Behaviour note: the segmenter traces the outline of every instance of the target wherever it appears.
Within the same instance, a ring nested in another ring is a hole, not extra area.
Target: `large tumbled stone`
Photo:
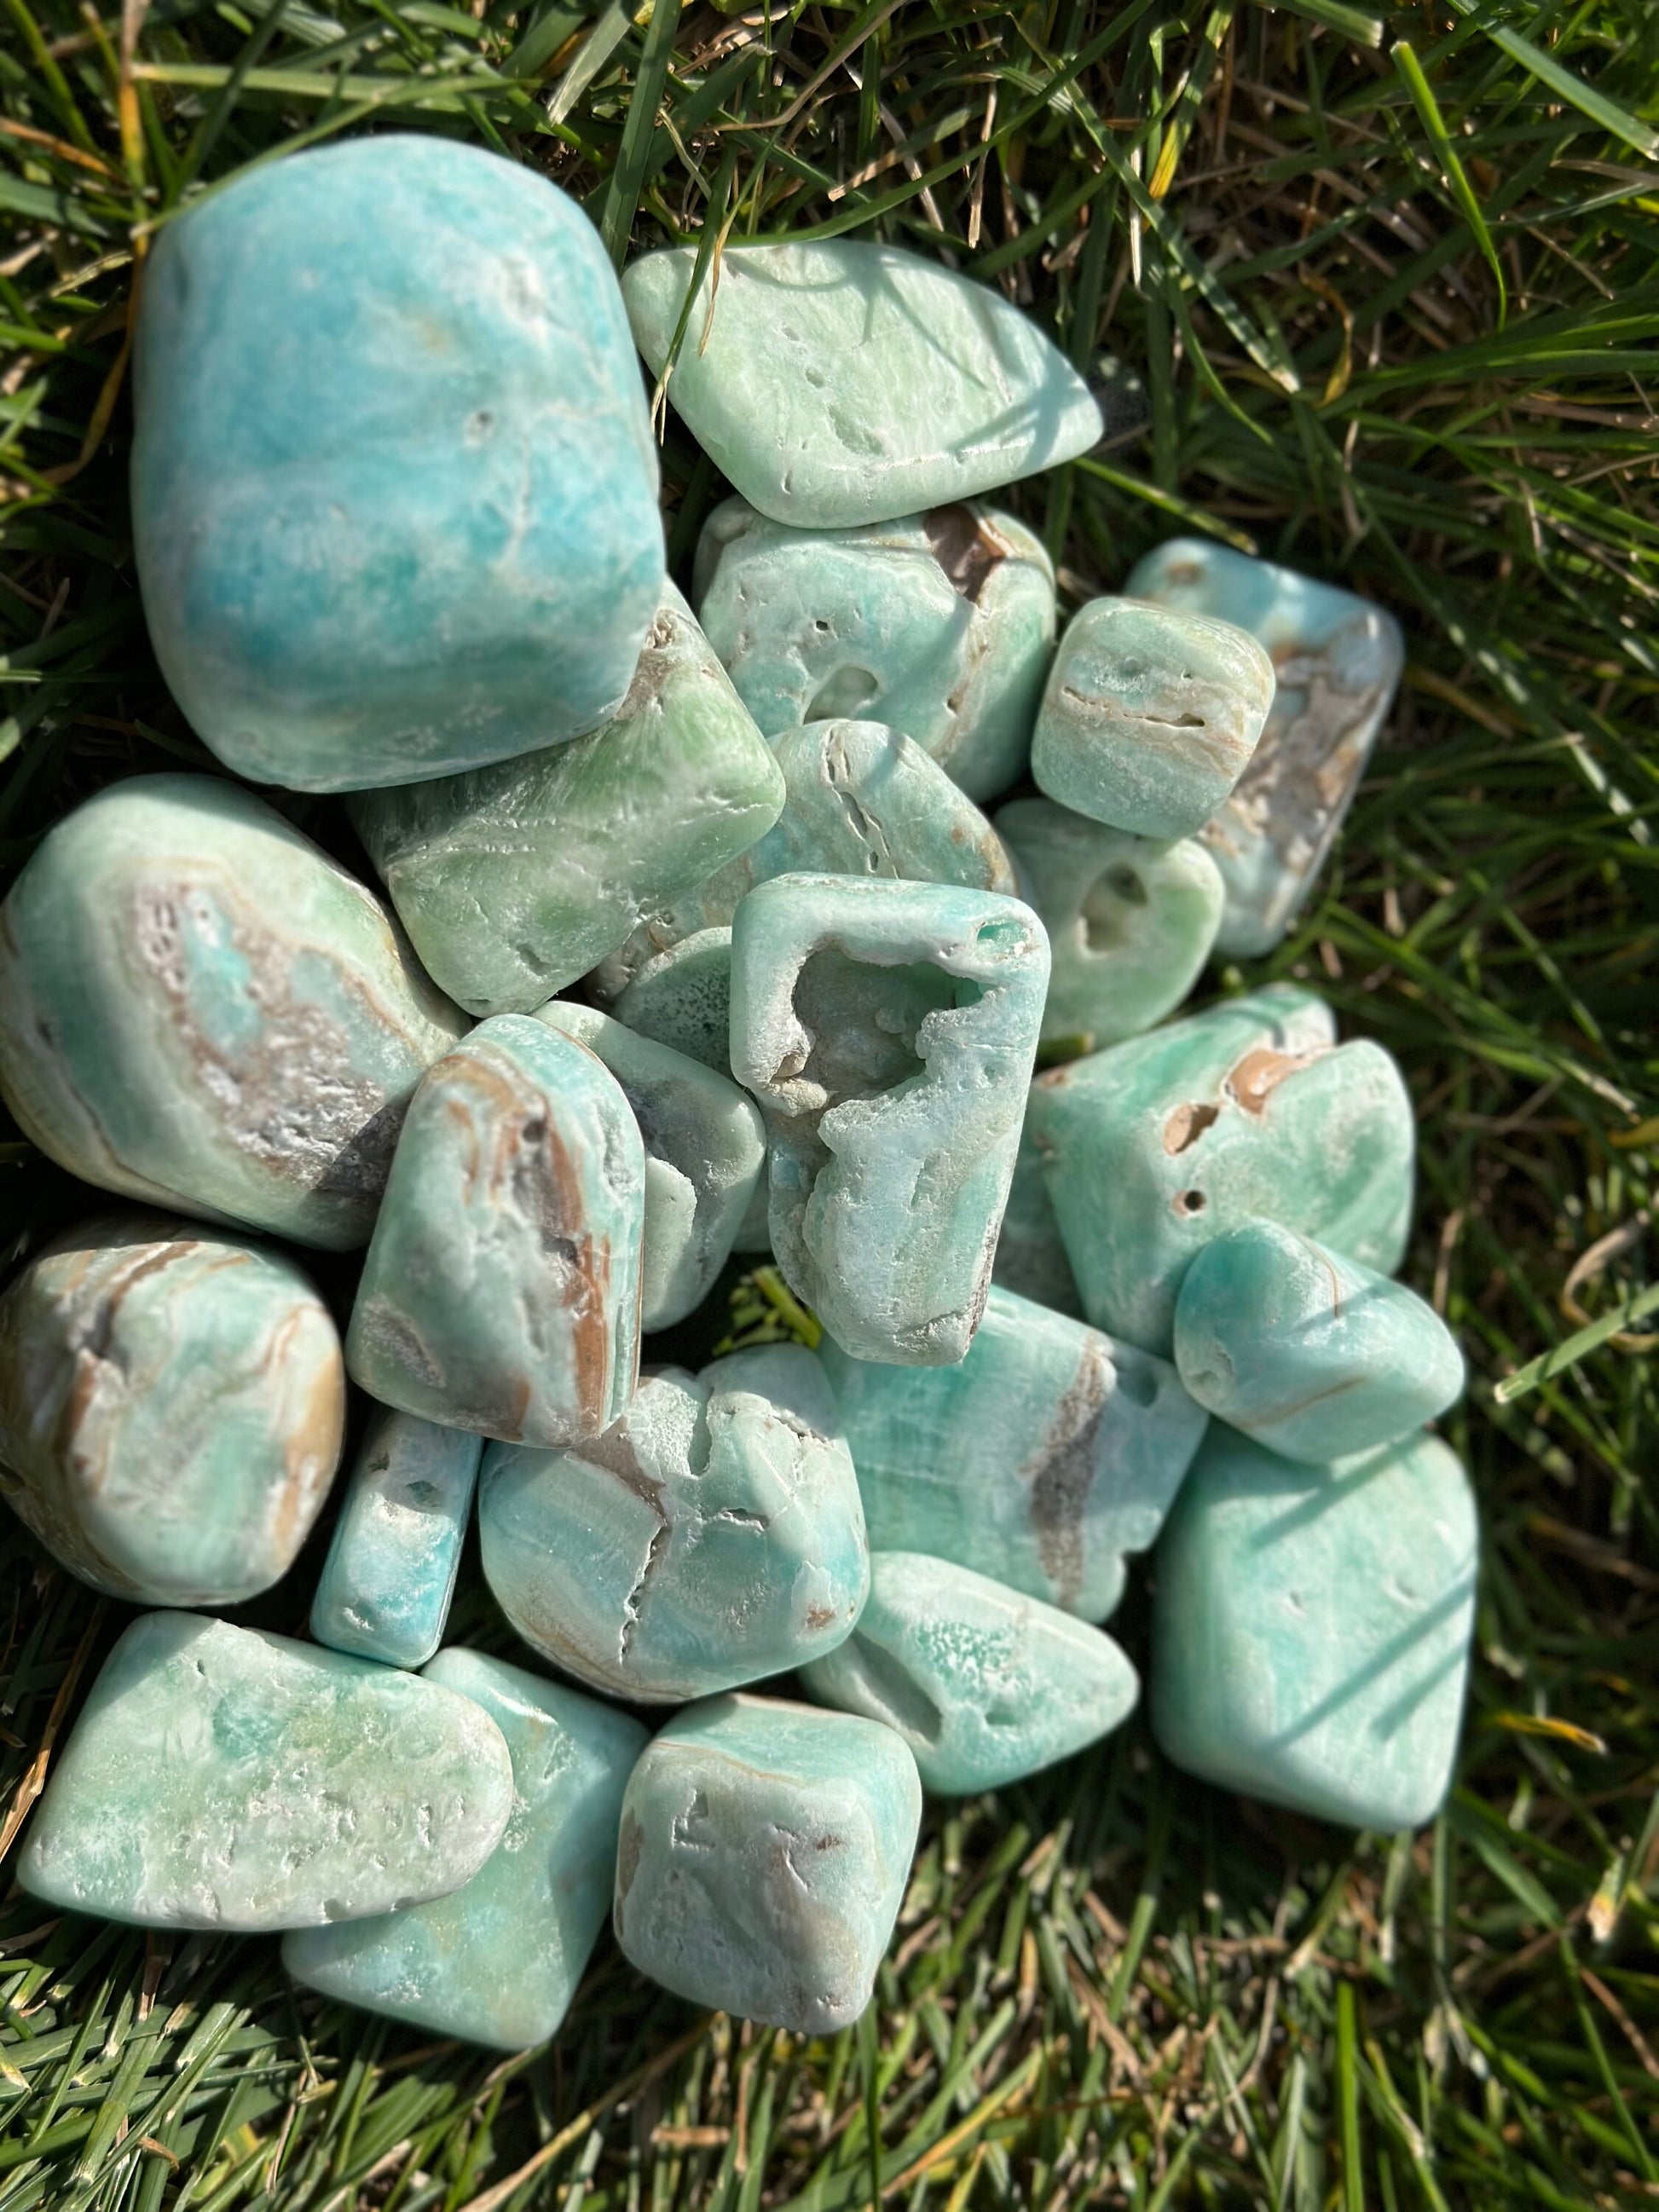
[[[844,240],[729,246],[700,283],[667,393],[695,438],[744,498],[775,521],[814,531],[882,522],[961,500],[1077,457],[1102,436],[1102,416],[1086,386],[1048,337],[998,294],[898,246]],[[696,249],[675,247],[645,255],[625,270],[622,288],[635,341],[654,374],[661,375],[695,272]]]
[[[714,1362],[696,1376],[672,1367],[646,1376],[623,1415],[603,1436],[560,1454],[495,1445],[487,1455],[478,1511],[483,1571],[509,1621],[533,1648],[591,1686],[640,1702],[679,1702],[756,1680],[823,1653],[852,1630],[868,1589],[867,1553],[858,1483],[833,1397],[816,1356],[799,1345],[742,1350]]]
[[[257,797],[218,779],[171,775],[138,778],[109,787],[57,825],[34,853],[0,909],[0,1090],[23,1130],[52,1159],[87,1182],[144,1201],[270,1231],[302,1243],[349,1249],[368,1240],[404,1108],[421,1075],[466,1026],[459,1012],[433,989],[374,896]]]
[[[1083,1307],[1049,1196],[1042,1158],[1024,1125],[994,1261],[993,1279],[997,1285],[1036,1304],[1075,1318],[1082,1319]]]
[[[248,169],[163,228],[147,266],[134,362],[133,526],[145,614],[163,672],[192,726],[227,764],[252,780],[332,792],[441,775],[574,736],[605,719],[627,690],[664,574],[654,450],[617,286],[597,232],[573,200],[529,168],[428,134],[372,137]]]
[[[1046,938],[1034,914],[1018,901],[953,886],[792,874],[759,886],[739,907],[732,928],[732,1067],[766,1114],[770,1145],[770,1237],[785,1279],[844,1349],[862,1358],[936,1365],[961,1359],[977,1325],[1015,1158],[1049,969]]]
[[[319,1643],[395,1666],[413,1669],[431,1658],[441,1642],[460,1561],[483,1446],[481,1437],[389,1409],[380,1409],[372,1420],[353,1468],[310,1612],[310,1633]]]
[[[70,1911],[159,1927],[252,1933],[360,1917],[443,1894],[471,1879],[499,1842],[514,1802],[511,1763],[499,1728],[474,1703],[411,1674],[282,1637],[184,1613],[144,1614],[126,1630],[102,1668],[67,1743],[58,1753],[17,1873],[27,1893]]]
[[[428,1073],[410,1109],[357,1292],[346,1346],[351,1378],[380,1401],[428,1419],[503,1440],[558,1447],[601,1432],[627,1404],[637,1372],[645,1170],[641,1133],[619,1085],[592,1052],[551,1026],[528,1017],[507,1014],[483,1023]]]
[[[751,1695],[712,1698],[675,1716],[644,1750],[623,1797],[613,1917],[621,1949],[639,1970],[690,2001],[806,2035],[828,2034],[851,2025],[866,2008],[906,1888],[920,1819],[921,1790],[910,1749],[890,1728],[861,1718]]]
[[[1454,1453],[1429,1434],[1325,1467],[1294,1463],[1215,1424],[1185,1485],[1158,1552],[1150,1705],[1157,1739],[1176,1765],[1250,1796],[1357,1827],[1396,1831],[1427,1821],[1443,1801],[1455,1754],[1474,1613],[1478,1527],[1468,1482]]]
[[[323,1504],[341,1454],[346,1381],[339,1340],[327,1308],[300,1270],[276,1249],[151,1214],[123,1214],[91,1219],[46,1245],[0,1297],[0,1494],[61,1563],[100,1591],[141,1604],[234,1604],[275,1583],[294,1561]]]
[[[546,2040],[562,2021],[611,1905],[623,1788],[647,1734],[631,1717],[484,1654],[451,1646],[423,1669],[423,1679],[472,1700],[501,1729],[512,1759],[514,1808],[500,1844],[473,1879],[445,1897],[369,1919],[292,1932],[283,1944],[283,1963],[297,1980],[331,1996],[426,2030],[513,2051]]]
[[[632,1030],[724,1074],[730,1067],[731,929],[729,925],[706,927],[652,956],[627,984],[612,1005],[615,1018]]]

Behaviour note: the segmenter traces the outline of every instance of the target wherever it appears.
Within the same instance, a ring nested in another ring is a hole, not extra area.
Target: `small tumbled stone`
[[[999,1286],[1054,1310],[1080,1320],[1084,1309],[1049,1197],[1042,1159],[1024,1126],[994,1261],[993,1279]]]
[[[613,1004],[614,1016],[629,1028],[724,1074],[730,1070],[731,928],[727,926],[704,928],[653,955],[629,981]]]
[[[920,1820],[921,1791],[913,1754],[892,1729],[855,1717],[747,1694],[713,1698],[674,1716],[641,1754],[624,1793],[616,1879],[614,1922],[620,1947],[634,1966],[678,1995],[731,2014],[811,2036],[849,2027],[866,2008],[905,1892]]]
[[[312,1607],[309,1625],[313,1638],[331,1647],[404,1668],[420,1668],[441,1644],[456,1580],[483,1448],[481,1437],[389,1409],[380,1409],[371,1422],[351,1474]]]

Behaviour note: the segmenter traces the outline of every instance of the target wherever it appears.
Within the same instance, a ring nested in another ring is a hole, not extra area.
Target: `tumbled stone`
[[[369,1919],[291,1932],[283,1943],[283,1962],[295,1979],[326,1995],[436,2034],[514,2051],[546,2040],[562,2022],[611,1905],[623,1786],[647,1737],[638,1722],[604,1705],[479,1652],[450,1646],[423,1668],[423,1678],[472,1700],[501,1729],[512,1759],[514,1803],[501,1841],[477,1874],[447,1896]]]
[[[1176,1765],[1248,1795],[1356,1827],[1392,1831],[1418,1826],[1438,1809],[1449,1783],[1456,1748],[1474,1616],[1478,1534],[1474,1502],[1462,1465],[1445,1444],[1429,1434],[1324,1467],[1296,1464],[1214,1423],[1167,1526],[1158,1554],[1150,1698],[1153,1731]]]
[[[627,985],[613,1004],[614,1017],[632,1030],[725,1074],[730,1068],[731,930],[729,925],[702,929],[653,955]]]
[[[106,1594],[143,1604],[233,1605],[269,1587],[288,1571],[315,1520],[339,1462],[345,1408],[345,1376],[339,1340],[328,1310],[304,1275],[276,1249],[153,1214],[125,1213],[92,1219],[58,1237],[31,1260],[0,1298],[0,1495],[68,1570]]]
[[[160,1611],[134,1620],[110,1653],[64,1747],[58,1753],[17,1872],[25,1891],[65,1910],[158,1927],[251,1933],[360,1917],[443,1894],[470,1880],[497,1845],[513,1804],[512,1768],[500,1729],[472,1702],[411,1674],[279,1636],[188,1613]]]
[[[483,1022],[427,1075],[409,1110],[360,1283],[346,1342],[351,1378],[382,1402],[440,1424],[511,1442],[559,1446],[600,1433],[628,1402],[637,1371],[645,1168],[640,1132],[620,1086],[592,1053],[549,1024],[509,1014]]]
[[[1182,611],[1220,617],[1250,632],[1267,650],[1277,672],[1274,700],[1250,763],[1203,834],[1226,882],[1227,898],[1218,946],[1231,957],[1253,957],[1271,951],[1289,928],[1331,848],[1393,699],[1404,663],[1404,642],[1398,624],[1383,609],[1344,590],[1201,539],[1176,539],[1161,546],[1135,566],[1124,586],[1125,593]]]
[[[667,393],[694,437],[744,498],[773,520],[805,529],[828,529],[881,522],[966,498],[1077,457],[1103,435],[1100,412],[1085,384],[1047,337],[998,294],[915,253],[886,244],[841,239],[729,246],[700,283]],[[645,255],[625,270],[622,289],[635,340],[653,374],[661,375],[695,271],[696,248],[674,247]]]
[[[626,692],[664,574],[655,455],[617,285],[597,233],[574,202],[532,169],[427,133],[369,137],[249,168],[162,228],[147,266],[134,362],[133,528],[144,610],[162,672],[194,728],[228,765],[254,780],[329,792],[411,781],[507,757],[593,728]]]
[[[1211,1412],[1279,1454],[1301,1462],[1322,1462],[1396,1441],[1441,1413],[1462,1394],[1465,1367],[1455,1341],[1432,1308],[1407,1287],[1285,1227],[1258,1221],[1218,1239],[1198,1254],[1184,1275],[1175,1311],[1174,1354],[1186,1387]]]
[[[1094,1622],[1115,1610],[1125,1586],[1125,1555],[1152,1545],[1206,1427],[1206,1418],[1166,1362],[994,1285],[967,1356],[951,1367],[899,1367],[850,1358],[827,1340],[822,1349],[857,1471],[872,1550],[882,1553],[927,1552]]]
[[[1207,1243],[1251,1219],[1275,1220],[1385,1273],[1401,1263],[1413,1196],[1414,1114],[1398,1067],[1385,1049],[1366,1038],[1334,1047],[1297,1007],[1304,994],[1282,989],[1229,1002],[1048,1073],[1034,1085],[1029,1121],[1087,1314],[1096,1326],[1166,1357],[1171,1350],[1176,1297],[1189,1261]]]
[[[750,1694],[710,1699],[674,1716],[641,1754],[624,1793],[613,1914],[619,1946],[634,1966],[673,1992],[698,2003],[804,2034],[826,2034],[851,2025],[866,2008],[906,1888],[921,1814],[921,1788],[912,1753],[894,1730],[865,1719]]]
[[[964,1566],[912,1551],[878,1549],[872,1553],[870,1595],[854,1634],[832,1652],[801,1668],[803,1686],[826,1705],[886,1723],[910,1746],[924,1789],[935,1795],[961,1795],[1000,1787],[1066,1758],[1116,1728],[1133,1707],[1139,1690],[1137,1673],[1116,1644],[1097,1627]]]
[[[1084,1310],[1050,1200],[1041,1156],[1024,1126],[994,1260],[993,1279],[998,1285],[1056,1311],[1080,1320]]]
[[[400,1668],[420,1668],[441,1644],[457,1577],[482,1451],[481,1437],[384,1408],[374,1416],[355,1463],[312,1606],[309,1631],[317,1642]]]
[[[171,775],[137,778],[107,787],[58,823],[37,848],[0,909],[0,1091],[27,1137],[82,1181],[153,1204],[264,1229],[306,1244],[349,1249],[368,1240],[404,1108],[422,1073],[466,1026],[460,1013],[431,988],[374,896],[256,796],[218,779]]]
[[[962,1358],[977,1326],[1017,1149],[1049,967],[1046,939],[1037,918],[1018,901],[957,887],[802,874],[777,877],[745,898],[732,923],[732,1069],[763,1106],[770,1139],[770,1231],[783,1277],[844,1349],[862,1358],[936,1365]]]
[[[823,1653],[850,1632],[868,1589],[867,1549],[857,1479],[830,1389],[815,1354],[797,1345],[748,1348],[714,1362],[696,1376],[672,1366],[647,1375],[623,1416],[600,1437],[560,1454],[494,1445],[487,1455],[478,1513],[483,1571],[509,1621],[534,1649],[592,1687],[641,1702],[679,1702],[761,1679]]]
[[[1056,629],[1054,574],[1042,541],[1011,515],[958,503],[871,527],[805,532],[773,522],[739,499],[719,506],[705,523],[697,551],[696,594],[703,628],[760,726],[771,738],[802,722],[860,716],[900,729],[932,756],[969,796],[981,801],[1006,789],[1023,774]]]

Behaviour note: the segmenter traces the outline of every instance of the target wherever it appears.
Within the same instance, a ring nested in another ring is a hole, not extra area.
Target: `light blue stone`
[[[372,1419],[354,1467],[311,1609],[309,1628],[315,1641],[405,1669],[422,1667],[441,1644],[460,1561],[483,1446],[481,1437],[389,1409],[380,1409]]]
[[[532,169],[431,134],[377,136],[252,167],[159,231],[147,266],[134,362],[133,528],[145,612],[163,674],[192,726],[227,764],[251,779],[331,792],[436,776],[579,735],[611,714],[628,690],[665,573],[654,451],[617,285],[597,233],[574,202]]]
[[[433,2033],[514,2051],[547,2040],[562,2022],[611,1905],[623,1787],[647,1735],[632,1717],[492,1656],[450,1646],[423,1668],[423,1679],[470,1698],[501,1729],[511,1758],[514,1800],[501,1841],[473,1879],[446,1897],[380,1917],[289,1934],[283,1946],[283,1964],[296,1980],[328,1996]]]
[[[992,1269],[994,1280],[999,1286],[1062,1314],[1081,1320],[1084,1310],[1048,1194],[1042,1160],[1024,1126]]]
[[[629,1028],[724,1074],[730,1067],[731,928],[727,926],[704,928],[657,953],[641,969],[614,1002],[614,1017]]]

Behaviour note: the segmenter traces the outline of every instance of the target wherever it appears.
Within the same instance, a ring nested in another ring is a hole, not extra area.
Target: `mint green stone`
[[[993,1279],[999,1286],[1072,1318],[1082,1319],[1083,1307],[1048,1194],[1042,1158],[1024,1126],[994,1261]]]
[[[650,957],[613,1003],[614,1016],[627,1027],[723,1074],[730,1069],[731,927],[727,925],[703,928]]]
[[[624,1793],[613,1916],[621,1949],[638,1970],[691,2002],[806,2035],[830,2034],[852,2024],[866,2008],[904,1894],[919,1826],[922,1793],[910,1749],[894,1730],[865,1719],[751,1694],[712,1698],[673,1717],[641,1753]]]
[[[642,1703],[679,1702],[757,1680],[822,1654],[850,1632],[868,1589],[867,1550],[857,1479],[832,1394],[817,1358],[801,1346],[777,1345],[736,1352],[693,1375],[672,1366],[646,1375],[623,1415],[603,1436],[560,1454],[496,1445],[487,1453],[478,1510],[483,1571],[508,1620],[532,1648],[591,1687]]]
[[[428,1074],[409,1111],[360,1283],[346,1343],[351,1378],[385,1405],[478,1435],[554,1448],[600,1433],[628,1403],[637,1372],[646,1162],[638,1127],[620,1086],[592,1052],[545,1023],[509,1014],[483,1022]]]
[[[925,1790],[956,1796],[1001,1787],[1070,1756],[1120,1725],[1139,1697],[1139,1676],[1117,1644],[1097,1628],[960,1565],[910,1551],[879,1549],[872,1553],[870,1596],[854,1634],[836,1650],[800,1670],[805,1688],[824,1705],[886,1723],[910,1746]]]
[[[512,1759],[513,1808],[500,1844],[472,1880],[442,1899],[343,1925],[295,1930],[283,1941],[283,1962],[295,1979],[327,1996],[443,2036],[514,2051],[547,2040],[562,2022],[610,1908],[623,1787],[647,1735],[638,1722],[599,1703],[479,1652],[449,1646],[423,1669],[423,1679],[472,1700],[501,1729]]]
[[[258,1933],[362,1917],[444,1894],[468,1881],[497,1846],[513,1805],[512,1765],[499,1728],[475,1704],[420,1677],[279,1636],[185,1613],[143,1614],[124,1632],[101,1670],[65,1746],[58,1753],[17,1872],[27,1893],[65,1910],[155,1927]]]
[[[407,1669],[423,1666],[441,1644],[459,1566],[483,1446],[480,1437],[388,1409],[374,1416],[353,1468],[310,1613],[310,1634],[321,1644]]]
[[[1205,1247],[1186,1271],[1175,1313],[1175,1358],[1188,1389],[1214,1414],[1286,1458],[1317,1463],[1395,1442],[1445,1411],[1462,1392],[1465,1367],[1455,1341],[1434,1310],[1408,1288],[1288,1229],[1261,1221],[1246,1225]]]
[[[375,896],[258,798],[217,778],[170,775],[137,778],[107,787],[58,823],[37,848],[0,909],[0,1090],[25,1133],[54,1161],[86,1182],[143,1201],[337,1250],[362,1245],[372,1227],[402,1113],[421,1075],[466,1026],[459,1012],[433,989]]]
[[[1455,1757],[1474,1614],[1477,1534],[1474,1504],[1463,1468],[1446,1444],[1428,1434],[1325,1467],[1294,1463],[1219,1425],[1212,1425],[1158,1549],[1150,1699],[1152,1727],[1167,1756],[1184,1769],[1255,1797],[1354,1827],[1400,1831],[1426,1822],[1443,1802]]]

